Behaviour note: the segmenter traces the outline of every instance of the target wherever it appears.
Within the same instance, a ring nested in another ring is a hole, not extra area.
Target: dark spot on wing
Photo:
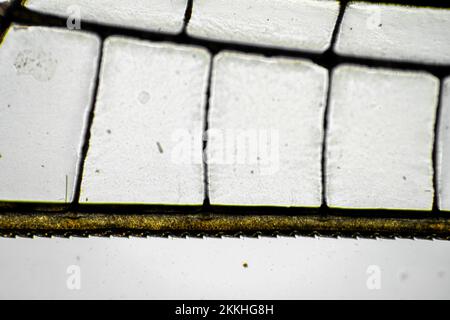
[[[163,154],[164,152],[162,147],[160,143],[158,142],[156,142],[156,144],[160,153]]]

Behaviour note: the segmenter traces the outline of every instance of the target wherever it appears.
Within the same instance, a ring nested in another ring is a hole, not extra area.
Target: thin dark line
[[[328,130],[328,126],[330,110],[331,93],[332,85],[332,71],[328,71],[328,88],[325,106],[323,124],[323,130],[322,153],[321,163],[322,183],[322,202],[321,211],[325,213],[327,206],[327,148]]]
[[[330,50],[334,52],[333,50],[337,40],[338,35],[340,31],[343,19],[347,6],[347,4],[351,1],[347,0],[343,0],[341,1],[340,2],[340,7],[338,16],[335,24],[335,28],[334,28],[330,46]]]
[[[208,208],[210,204],[209,193],[209,170],[207,152],[208,139],[209,121],[210,102],[213,73],[214,56],[211,56],[211,59],[209,68],[208,81],[206,93],[204,121],[203,140],[203,154],[204,176],[204,200],[203,207],[204,209]]]
[[[75,207],[78,206],[81,190],[81,186],[85,163],[88,151],[91,134],[91,129],[93,122],[95,112],[95,108],[96,102],[100,81],[100,76],[102,67],[103,57],[103,41],[101,41],[98,55],[98,59],[94,89],[92,93],[92,100],[88,115],[86,121],[86,126],[83,139],[83,145],[80,156],[78,170],[77,169],[76,185],[74,197],[72,205]]]
[[[188,1],[185,13],[184,20],[183,33],[186,33],[186,30],[192,15],[193,5],[193,0],[188,0]]]
[[[443,104],[442,98],[444,87],[444,79],[440,79],[440,85],[438,93],[438,97],[436,113],[434,128],[434,137],[432,154],[433,176],[433,186],[434,190],[433,207],[433,211],[439,211],[439,195],[438,176],[439,172],[438,168],[439,162],[438,164],[439,142],[439,130],[442,113],[442,102]]]
[[[327,149],[328,129],[328,125],[330,110],[330,106],[332,86],[332,68],[337,65],[333,49],[336,43],[338,34],[340,30],[346,7],[348,2],[347,0],[340,1],[340,8],[331,40],[330,47],[327,52],[324,53],[324,55],[328,56],[330,61],[331,61],[331,65],[328,69],[328,82],[327,95],[325,103],[324,117],[323,122],[323,130],[322,153],[321,163],[322,185],[322,198],[321,213],[325,214],[328,210],[327,203]]]
[[[326,220],[331,217],[342,217],[355,218],[359,217],[383,219],[399,218],[404,219],[421,219],[450,220],[450,212],[436,210],[430,211],[420,210],[382,209],[339,209],[326,207],[321,212],[321,208],[288,207],[234,206],[201,205],[195,206],[162,205],[142,204],[82,204],[69,208],[57,204],[47,203],[37,203],[27,202],[23,203],[11,202],[0,202],[0,216],[13,212],[17,214],[25,214],[32,213],[36,211],[51,213],[58,212],[58,213],[71,212],[75,214],[85,215],[93,212],[107,214],[117,214],[158,215],[163,214],[175,216],[183,215],[202,216],[215,214],[249,216],[253,215],[262,216],[268,215],[287,216],[320,216]]]

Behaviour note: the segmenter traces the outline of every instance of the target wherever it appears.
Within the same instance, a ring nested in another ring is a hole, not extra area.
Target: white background
[[[357,298],[361,299],[382,298],[450,298],[450,241],[410,240],[377,240],[279,237],[254,239],[248,238],[196,239],[160,238],[70,238],[0,239],[0,298],[61,298],[65,299],[82,298],[219,299],[252,299]],[[75,273],[66,273],[74,264],[79,270],[80,290],[72,290],[68,286]],[[379,279],[380,289],[371,289],[367,285],[376,274],[368,272],[369,265],[380,269]]]

